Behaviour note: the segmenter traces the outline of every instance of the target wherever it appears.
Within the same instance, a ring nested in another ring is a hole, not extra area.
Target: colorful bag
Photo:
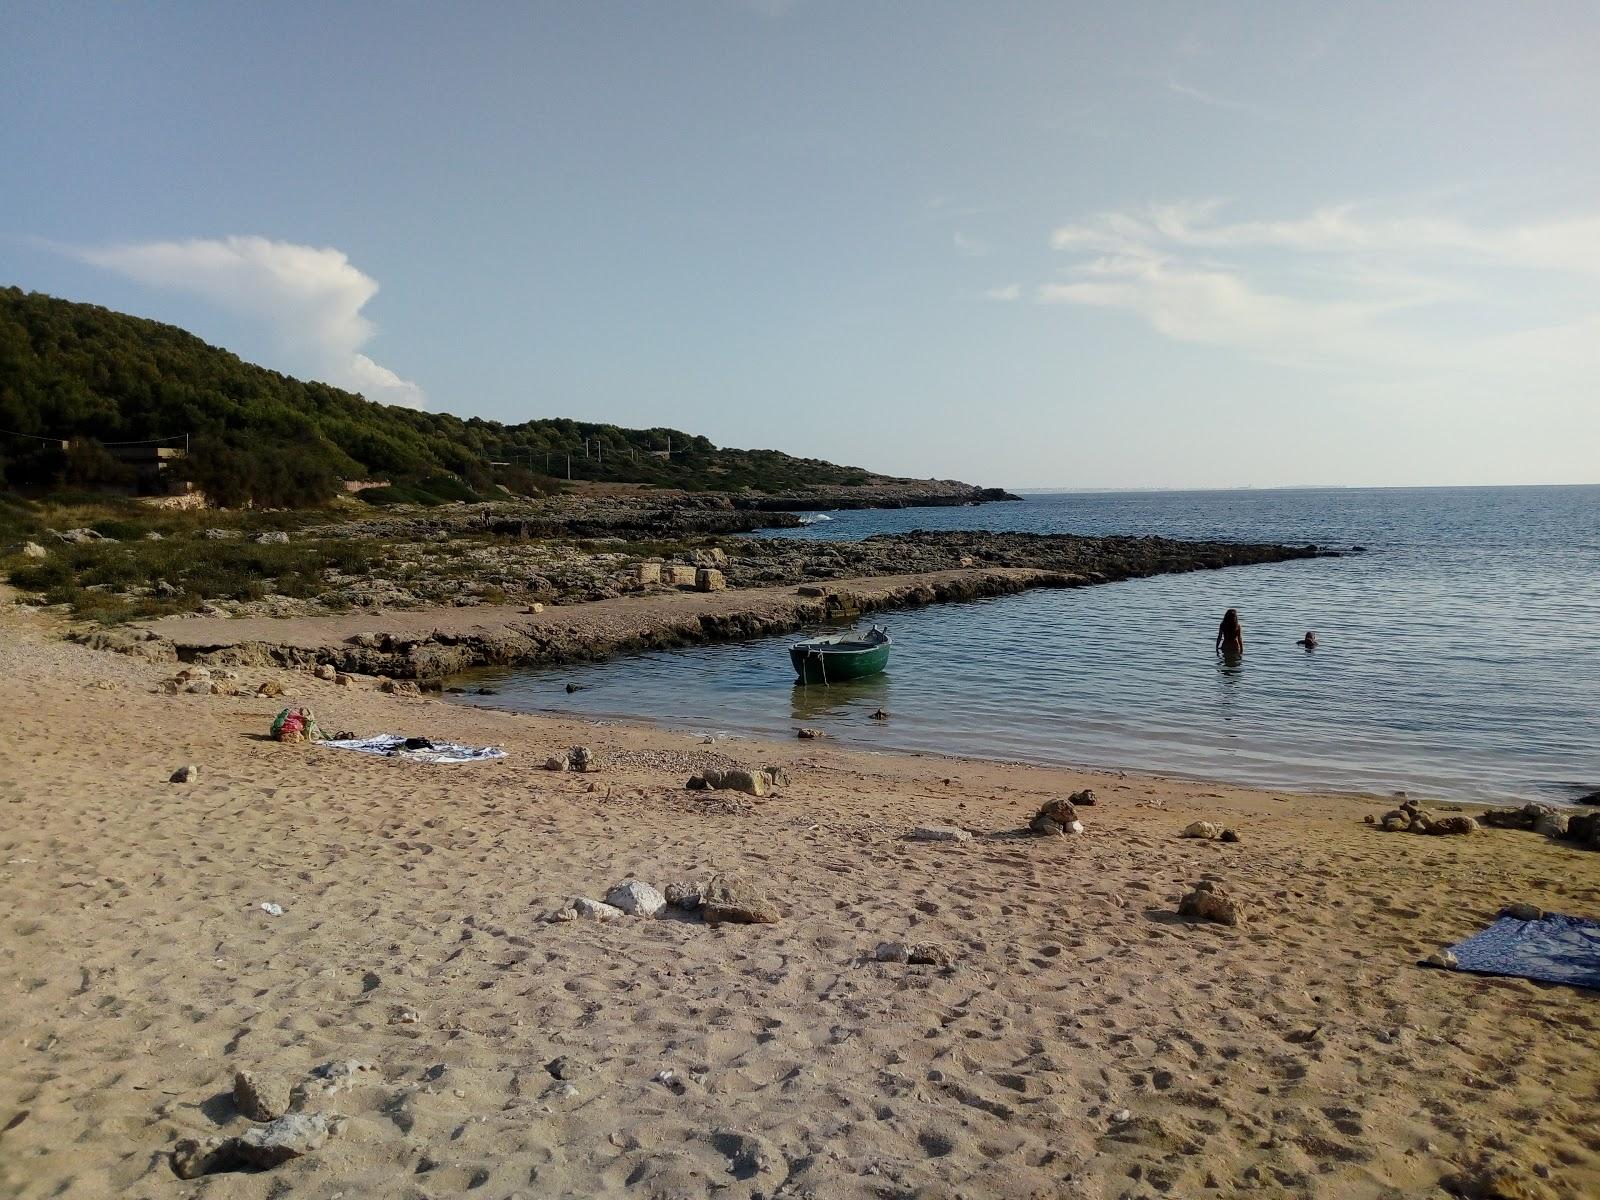
[[[278,741],[288,743],[318,741],[323,735],[316,723],[314,715],[309,707],[285,707],[277,716],[271,727],[271,737]]]

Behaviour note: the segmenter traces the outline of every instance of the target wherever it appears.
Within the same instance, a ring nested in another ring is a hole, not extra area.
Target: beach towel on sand
[[[381,756],[428,763],[454,764],[505,758],[505,751],[495,747],[470,747],[459,743],[421,738],[385,734],[366,738],[355,738],[323,741],[322,745]]]
[[[1503,915],[1487,929],[1449,948],[1457,959],[1457,969],[1480,974],[1520,977],[1538,981],[1600,989],[1600,920],[1552,914],[1536,920],[1525,920]]]

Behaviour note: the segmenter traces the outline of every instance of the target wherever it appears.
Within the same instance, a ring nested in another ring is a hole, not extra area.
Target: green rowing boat
[[[791,661],[802,684],[841,682],[878,674],[886,668],[892,642],[887,632],[879,627],[874,627],[863,634],[850,632],[807,639],[790,647]]]

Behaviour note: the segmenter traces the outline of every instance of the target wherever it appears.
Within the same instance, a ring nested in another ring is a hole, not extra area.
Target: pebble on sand
[[[190,783],[196,781],[199,776],[199,767],[194,764],[185,764],[172,773],[170,783]]]

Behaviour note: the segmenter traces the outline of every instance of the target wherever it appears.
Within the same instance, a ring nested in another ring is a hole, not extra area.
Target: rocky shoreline
[[[332,667],[336,671],[429,683],[473,668],[577,661],[689,644],[773,636],[880,611],[1001,596],[1039,587],[1078,587],[1150,575],[1309,558],[1326,553],[1313,547],[1181,542],[1157,538],[1088,538],[1060,535],[955,533],[876,538],[858,543],[804,543],[772,539],[741,544],[734,556],[718,550],[699,552],[699,567],[635,562],[624,590],[590,602],[551,606],[478,605],[289,618],[172,617],[125,629],[95,631],[82,637],[92,645],[150,657],[224,666]],[[663,575],[695,582],[681,586],[659,581]]]

